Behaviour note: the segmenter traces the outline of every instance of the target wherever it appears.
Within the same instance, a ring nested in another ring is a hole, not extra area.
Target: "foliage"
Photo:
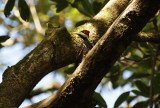
[[[124,101],[128,98],[130,92],[126,92],[122,94],[121,94],[117,100],[114,105],[114,108],[116,108]]]
[[[132,42],[132,43],[122,55],[115,65],[112,68],[106,77],[104,82],[106,82],[111,81],[112,85],[112,88],[115,89],[121,86],[122,87],[129,84],[134,88],[138,88],[131,91],[126,92],[122,93],[116,101],[115,106],[116,107],[118,107],[121,103],[126,102],[127,102],[127,106],[132,104],[133,108],[148,107],[150,104],[150,98],[151,92],[154,98],[152,100],[155,107],[159,107],[160,103],[159,104],[160,91],[159,93],[160,88],[159,83],[160,85],[159,78],[160,78],[159,73],[159,53],[160,55],[159,45],[157,44],[146,42],[147,43],[141,42]],[[156,32],[155,27],[156,26],[159,28],[160,24],[160,16],[159,14],[156,18],[157,23],[158,24],[154,25],[153,21],[149,22],[143,29],[142,31],[147,32]],[[154,75],[153,82],[151,79],[151,78],[154,73]],[[133,103],[131,103],[136,101],[138,102],[133,105]],[[151,80],[152,81],[154,85],[151,85]],[[156,62],[154,66],[153,62]],[[131,92],[129,96],[128,92]],[[123,95],[125,98],[122,99]],[[152,92],[150,90],[153,89],[153,91]],[[155,73],[152,72],[155,71]],[[136,100],[138,99],[139,101]]]
[[[11,37],[14,41],[11,47],[19,43],[23,43],[25,47],[33,45],[39,42],[43,39],[44,33],[40,31],[46,30],[46,23],[49,22],[54,23],[56,27],[57,25],[64,26],[64,25],[70,30],[74,28],[74,26],[78,26],[83,24],[99,12],[108,1],[109,0],[49,0],[41,0],[35,1],[35,7],[38,11],[33,15],[30,3],[26,0],[7,0],[4,10],[4,15],[0,10],[2,18],[0,18],[0,26],[3,26],[8,31],[2,36],[0,36],[0,47],[1,49],[6,48],[1,45],[1,43],[5,41]],[[145,107],[149,106],[150,96],[150,89],[153,89],[153,102],[156,107],[160,105],[159,99],[160,95],[160,76],[159,72],[160,68],[160,48],[159,44],[150,43],[146,42],[133,42],[122,55],[103,80],[102,85],[108,84],[108,82],[112,82],[112,89],[116,89],[121,86],[122,87],[131,84],[133,90],[122,93],[116,101],[114,106],[115,108],[119,106],[124,102],[127,102],[127,105],[129,105],[134,101],[136,101],[132,108]],[[158,26],[158,31],[160,28],[160,15],[156,15],[154,19],[157,21],[156,26],[152,20],[146,25],[142,31],[147,32],[157,32],[154,27]],[[66,79],[68,74],[72,73],[74,69],[74,64],[67,66],[56,71],[59,75],[59,73]],[[107,106],[104,100],[99,93],[95,93],[94,98],[98,101],[98,105],[102,107],[106,107]],[[151,77],[154,73],[153,84],[151,86]],[[40,25],[40,27],[36,26],[38,20]],[[156,62],[155,66],[152,62]],[[18,16],[17,11],[20,11]],[[155,68],[155,73],[152,72]],[[125,76],[130,75],[127,77]],[[38,17],[38,19],[35,18]]]
[[[12,11],[13,7],[15,3],[15,0],[9,0],[6,5],[4,11],[5,16],[9,16],[11,11]]]
[[[26,0],[19,0],[18,3],[18,9],[20,13],[21,17],[23,20],[28,21],[29,20],[30,12],[29,8],[26,2],[24,1]]]
[[[18,6],[20,14],[22,19],[26,21],[29,20],[30,12],[29,8],[25,0],[18,0]],[[15,0],[8,0],[8,1],[4,10],[4,13],[7,18],[10,14],[10,13],[12,10],[15,3]]]
[[[107,108],[107,105],[105,101],[101,95],[102,94],[96,92],[93,94],[93,98],[96,102],[97,100],[97,105],[99,105],[99,107]]]

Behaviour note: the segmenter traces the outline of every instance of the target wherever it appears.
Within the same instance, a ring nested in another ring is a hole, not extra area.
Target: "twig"
[[[151,79],[150,90],[150,108],[154,107],[153,106],[153,97],[154,93],[153,84],[154,76],[156,72],[155,68],[156,62],[156,58],[157,58],[155,53],[153,51],[153,56],[152,69]]]
[[[139,42],[149,42],[160,43],[160,33],[149,33],[141,32],[137,34],[133,40]]]
[[[147,53],[143,51],[140,47],[141,47],[139,43],[136,43],[136,46],[139,51],[144,55],[149,55]]]
[[[53,82],[47,85],[46,85],[43,87],[32,91],[27,98],[31,98],[36,95],[38,95],[45,92],[52,90],[58,90],[61,86],[61,84],[59,82],[55,81],[53,81]]]
[[[157,49],[156,47],[156,52],[153,51],[153,57],[152,70],[151,78],[150,91],[150,108],[154,107],[153,106],[153,101],[154,91],[153,84],[154,76],[156,73],[155,67],[156,65],[157,56],[159,51],[159,47],[160,45],[158,45]],[[156,32],[158,33],[158,29],[156,17],[153,21],[153,23],[155,31]]]

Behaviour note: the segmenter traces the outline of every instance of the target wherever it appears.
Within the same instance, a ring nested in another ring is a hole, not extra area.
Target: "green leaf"
[[[68,74],[72,74],[74,72],[75,68],[73,65],[72,67],[68,67],[68,69],[64,70],[64,73]]]
[[[110,81],[112,82],[112,86],[114,90],[115,89],[120,86],[121,86],[121,85],[123,82],[124,81],[121,75],[119,74],[120,68],[119,64],[117,64],[113,66],[110,70],[108,76],[112,76],[115,77],[110,79]]]
[[[107,105],[105,101],[101,95],[100,94],[100,93],[95,92],[93,95],[93,99],[96,100],[98,105],[102,107],[107,108]]]
[[[134,73],[131,75],[132,76],[127,79],[128,81],[131,80],[139,78],[143,78],[148,77],[151,75],[148,73]]]
[[[110,70],[111,74],[114,74],[120,71],[120,66],[118,65],[114,65]]]
[[[30,16],[30,11],[28,6],[25,0],[19,0],[18,3],[18,7],[20,14],[21,18],[26,21],[28,21]]]
[[[56,8],[57,8],[56,12],[60,12],[61,11],[68,6],[68,4],[67,0],[51,0],[51,1],[56,3]]]
[[[137,90],[132,90],[132,92],[138,96],[142,95],[141,94],[141,92]]]
[[[4,42],[10,38],[8,35],[3,35],[5,36],[0,36],[0,43]]]
[[[156,104],[154,108],[159,108],[160,106],[160,105]]]
[[[132,54],[132,57],[130,57],[134,59],[132,60],[137,60],[137,61],[141,60],[141,57],[140,56],[136,54]]]
[[[142,94],[141,95],[148,97],[149,97],[149,87],[145,85],[142,81],[138,80],[136,81],[135,82],[135,83],[137,87],[141,92]]]
[[[128,82],[132,82],[133,80],[142,78],[146,78],[150,77],[150,74],[148,73],[133,73],[129,78],[125,80],[123,85],[127,84]],[[131,68],[129,69],[133,71]],[[135,69],[135,66],[134,69],[136,70],[138,69]]]
[[[94,16],[95,14],[93,10],[91,5],[88,0],[81,0],[81,2],[85,10],[89,13],[90,13],[91,16]]]
[[[120,76],[118,74],[117,76],[113,76],[115,77],[110,79],[110,80],[112,83],[112,84],[113,89],[117,89],[115,88],[119,87],[119,82],[117,81],[121,78],[119,78]]]
[[[160,93],[160,74],[157,74],[154,79],[153,82],[153,86],[155,94],[156,93]]]
[[[131,102],[138,96],[129,96],[127,100],[127,103],[130,104],[130,102]]]
[[[145,94],[144,92],[136,90],[132,90],[133,93],[137,95],[135,96],[140,96],[149,97],[149,94]]]
[[[136,103],[132,108],[147,108],[149,101],[147,100],[148,101],[144,101]]]
[[[125,92],[121,94],[116,101],[114,105],[114,108],[118,108],[118,106],[119,106],[125,101],[126,101],[129,96],[130,92]]]
[[[56,71],[65,76],[68,74],[72,74],[74,72],[75,68],[74,64],[70,64],[66,66],[58,69]]]
[[[93,7],[94,13],[98,14],[97,13],[102,9],[102,3],[97,1],[93,1]]]
[[[4,9],[4,13],[7,18],[10,14],[10,13],[12,10],[14,6],[15,2],[15,0],[8,0],[8,1]]]
[[[88,0],[75,0],[75,1],[72,5],[72,7],[74,7],[78,9],[78,11],[85,15],[89,17],[93,17],[95,14],[91,5]]]
[[[144,32],[154,32],[154,26],[152,22],[150,22],[146,24],[142,30]]]

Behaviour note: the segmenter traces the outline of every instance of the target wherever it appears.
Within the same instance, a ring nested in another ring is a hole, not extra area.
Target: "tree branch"
[[[132,37],[136,35],[144,26],[155,13],[157,12],[158,8],[156,4],[153,0],[133,0],[132,2],[126,9],[123,13],[111,26],[103,36],[89,52],[78,67],[73,74],[64,84],[58,91],[55,95],[52,96],[41,102],[34,104],[31,106],[26,108],[50,107],[57,108],[71,107],[76,108],[91,108],[90,103],[91,98],[92,100],[92,94],[97,86],[105,75],[113,65],[126,48],[131,42],[132,41]]]
[[[0,107],[4,108],[7,107],[18,107],[31,91],[33,88],[39,81],[41,79],[47,74],[52,71],[58,68],[62,67],[71,63],[75,62],[75,58],[76,52],[81,44],[81,39],[76,37],[75,35],[70,36],[69,32],[64,28],[49,28],[46,33],[46,36],[42,42],[31,52],[23,59],[18,63],[12,67],[8,67],[3,74],[3,80],[1,84],[0,85]],[[128,4],[130,0],[111,0],[103,9],[99,14],[95,16],[92,20],[85,24],[75,29],[74,31],[80,31],[81,29],[85,29],[89,30],[92,37],[90,39],[91,42],[94,43],[105,33],[105,31],[112,23],[124,9]]]
[[[53,91],[54,90],[58,90],[61,86],[61,84],[59,82],[55,81],[53,81],[53,82],[38,89],[32,91],[27,97],[28,98],[32,98],[32,97],[40,94],[51,90]]]
[[[142,42],[149,42],[160,43],[160,33],[149,33],[139,32],[141,33],[137,33],[139,34],[135,36],[133,40],[135,41]]]

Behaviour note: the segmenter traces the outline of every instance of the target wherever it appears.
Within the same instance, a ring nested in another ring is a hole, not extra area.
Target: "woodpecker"
[[[85,44],[87,48],[92,49],[93,46],[92,45],[89,41],[89,39],[88,41],[90,31],[86,30],[84,30],[80,32],[73,32],[76,34],[81,37],[84,41],[84,45]]]
[[[79,66],[78,65],[86,54],[87,54],[90,49],[92,49],[93,46],[92,45],[89,41],[89,39],[88,41],[90,31],[86,30],[84,30],[80,32],[73,32],[76,34],[81,37],[84,41],[81,45],[76,56],[76,60],[75,67]]]

